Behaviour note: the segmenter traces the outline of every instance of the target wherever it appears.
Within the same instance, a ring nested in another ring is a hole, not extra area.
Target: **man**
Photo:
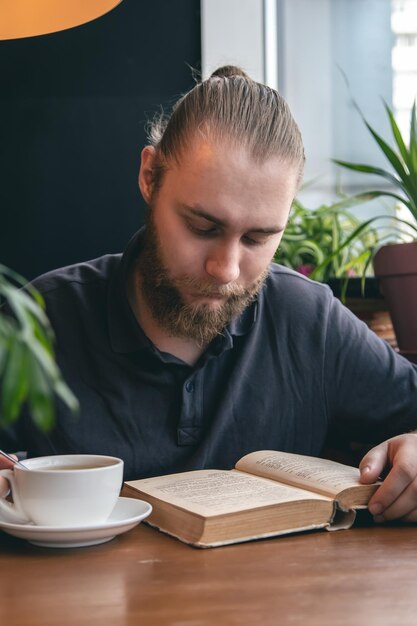
[[[151,145],[143,148],[139,186],[149,209],[146,228],[135,235],[123,255],[113,255],[46,274],[34,283],[46,299],[47,311],[57,335],[57,356],[65,379],[81,401],[81,417],[76,421],[59,405],[56,428],[49,434],[41,433],[25,415],[14,428],[0,434],[0,445],[8,450],[27,449],[29,456],[67,452],[112,454],[124,458],[127,479],[207,467],[231,468],[242,455],[257,449],[277,449],[319,456],[331,428],[362,441],[379,442],[361,461],[361,480],[374,482],[387,466],[391,470],[369,506],[377,521],[395,518],[417,521],[417,434],[401,434],[417,428],[417,370],[378,338],[334,299],[328,288],[270,262],[281,239],[302,174],[304,155],[300,133],[283,99],[271,89],[254,82],[236,68],[225,67],[181,98],[166,126],[155,124],[151,131]]]

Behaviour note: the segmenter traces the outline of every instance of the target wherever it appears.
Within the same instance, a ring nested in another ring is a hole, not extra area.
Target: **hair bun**
[[[211,74],[210,78],[217,77],[221,77],[219,78],[225,77],[227,78],[235,76],[239,76],[248,80],[251,80],[249,76],[239,67],[231,65],[225,65],[217,69]]]

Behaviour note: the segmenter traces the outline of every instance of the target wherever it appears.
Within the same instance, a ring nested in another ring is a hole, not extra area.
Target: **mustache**
[[[266,270],[249,288],[246,288],[233,283],[222,285],[213,284],[212,282],[200,280],[196,278],[187,276],[182,277],[175,280],[175,286],[178,288],[182,287],[190,289],[194,291],[199,295],[204,297],[215,296],[219,296],[229,298],[244,298],[252,295],[254,290],[264,281],[268,273]]]

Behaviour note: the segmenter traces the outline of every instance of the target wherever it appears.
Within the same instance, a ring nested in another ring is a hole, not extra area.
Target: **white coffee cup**
[[[79,454],[72,454],[33,458],[23,461],[27,469],[14,465],[14,470],[0,470],[0,475],[6,478],[10,484],[13,504],[4,498],[0,498],[0,519],[10,523],[25,523],[32,522],[39,526],[79,527],[104,523],[110,515],[119,497],[123,479],[123,461],[115,457],[101,455]]]

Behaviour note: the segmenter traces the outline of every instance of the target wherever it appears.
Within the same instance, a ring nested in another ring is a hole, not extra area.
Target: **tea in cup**
[[[105,522],[111,514],[120,494],[123,478],[123,461],[119,458],[101,455],[79,454],[70,454],[33,458],[24,461],[25,468],[15,464],[14,470],[0,470],[0,475],[6,478],[10,484],[13,504],[4,498],[0,498],[0,519],[10,523],[33,523],[37,525],[60,527],[80,527],[100,524]]]

